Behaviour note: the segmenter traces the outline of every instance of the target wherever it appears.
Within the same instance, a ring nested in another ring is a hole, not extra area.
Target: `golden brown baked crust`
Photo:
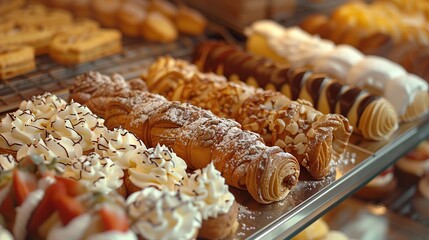
[[[163,15],[157,12],[149,12],[142,24],[141,29],[143,37],[147,40],[152,41],[167,42],[171,42],[177,39],[178,35],[177,29],[175,27],[173,23],[170,19]]]

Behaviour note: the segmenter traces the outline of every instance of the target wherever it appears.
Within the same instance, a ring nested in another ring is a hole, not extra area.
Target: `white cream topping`
[[[63,177],[64,177],[78,181],[85,185],[92,190],[107,193],[111,191],[115,190],[122,186],[124,173],[122,169],[114,164],[111,159],[107,158],[100,157],[97,153],[92,153],[87,156],[83,156],[79,158],[75,158],[70,160],[70,162],[66,164],[64,168]]]
[[[62,158],[78,158],[82,156],[83,152],[82,147],[78,144],[73,143],[73,141],[68,138],[64,137],[56,138],[49,134],[47,138],[44,141],[45,144],[47,148],[51,150],[57,157]]]
[[[6,171],[12,170],[16,165],[16,161],[14,157],[12,155],[8,154],[0,154],[0,173],[2,173]]]
[[[54,152],[52,151],[47,147],[42,139],[38,140],[34,140],[33,143],[24,146],[19,149],[17,153],[17,159],[20,160],[27,156],[34,154],[43,157],[43,158],[46,163],[50,163],[56,156]]]
[[[104,157],[109,157],[113,162],[124,170],[129,168],[131,162],[137,162],[141,161],[142,157],[140,153],[146,150],[146,147],[142,141],[137,138],[134,134],[122,128],[116,128],[111,131],[106,129],[100,136],[95,143],[96,145],[95,152]]]
[[[56,114],[60,110],[64,109],[67,104],[67,102],[53,94],[47,92],[42,95],[33,96],[30,101],[24,101],[20,103],[19,109],[24,110],[28,109],[38,118],[42,118],[49,119]]]
[[[185,200],[181,197],[181,193],[169,191],[165,189],[161,191],[153,187],[148,187],[129,196],[127,200],[128,209],[128,213],[134,224],[131,227],[134,232],[149,240],[156,239],[176,239],[180,236],[181,239],[191,239],[195,237],[199,228],[201,227],[201,216],[196,207],[195,208],[189,199]]]
[[[416,160],[410,159],[406,157],[404,157],[397,161],[396,166],[400,169],[408,173],[410,173],[419,176],[423,176],[426,171],[429,171],[429,159],[427,160]]]
[[[52,228],[47,237],[47,240],[56,240],[60,239],[75,240],[80,240],[85,232],[89,225],[90,227],[91,218],[90,214],[86,213],[72,219],[67,226],[62,226],[62,222],[59,222]]]
[[[429,199],[429,179],[427,176],[426,178],[422,178],[419,182],[418,188],[421,194],[427,199]]]
[[[44,125],[46,124],[46,120],[42,119],[38,119],[28,110],[23,111],[18,109],[16,112],[7,114],[1,121],[0,128],[0,148],[9,149],[9,150],[18,151],[21,146],[32,143],[34,139],[38,140],[44,138],[46,135],[46,131]]]
[[[149,186],[154,186],[160,189],[162,188],[166,188],[170,190],[175,190],[176,187],[180,185],[182,179],[187,176],[186,171],[187,166],[185,161],[179,157],[165,146],[160,146],[159,144],[154,148],[150,148],[143,152],[143,157],[141,161],[134,163],[136,164],[135,168],[129,168],[129,179],[133,184],[142,189]]]
[[[215,168],[212,162],[204,168],[197,170],[184,180],[182,185],[180,188],[181,193],[185,194],[191,197],[195,206],[199,209],[203,219],[205,220],[211,217],[215,218],[219,215],[228,213],[235,199],[233,195],[229,191],[224,179],[219,171],[215,169]]]
[[[331,75],[333,77],[340,79],[345,79],[350,68],[364,58],[364,55],[360,51],[353,47],[348,45],[339,45],[332,51],[330,51],[321,56],[315,61],[313,71],[316,73],[323,73]]]
[[[113,231],[109,231],[102,233],[96,234],[89,237],[88,236],[88,240],[119,240],[117,239],[126,240],[137,240],[137,236],[131,231],[130,230],[126,232]]]
[[[0,225],[0,239],[3,240],[12,240],[14,239],[10,232],[9,231],[5,229]]]
[[[376,177],[367,184],[367,186],[374,187],[379,187],[384,186],[391,182],[393,180],[394,176],[393,172],[390,172],[384,175],[380,175]]]
[[[68,105],[56,115],[51,118],[51,122],[49,130],[52,135],[56,138],[64,137],[72,140],[76,144],[80,144],[84,152],[90,150],[94,148],[92,141],[95,141],[101,133],[105,130],[104,123],[103,119],[99,118],[90,111],[87,107],[75,102],[73,102]]]

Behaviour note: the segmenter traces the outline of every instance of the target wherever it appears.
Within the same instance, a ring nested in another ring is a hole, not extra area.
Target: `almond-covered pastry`
[[[17,163],[15,159],[12,155],[8,154],[0,154],[0,174],[10,170],[14,169]]]
[[[188,104],[169,101],[159,95],[135,91],[129,98],[116,98],[109,102],[105,116],[107,127],[112,128],[122,126],[135,134],[149,147],[161,144],[171,147],[178,156],[184,159],[190,168],[203,168],[213,161],[214,165],[222,174],[229,185],[248,190],[257,202],[268,203],[283,199],[297,182],[299,174],[299,166],[297,160],[290,154],[284,152],[278,147],[267,147],[261,137],[254,133],[241,130],[239,124],[234,121],[216,117],[210,112]]]
[[[173,192],[166,190],[162,190],[152,187],[148,187],[129,196],[127,200],[127,210],[132,222],[131,229],[141,238],[149,240],[158,240],[176,239],[180,236],[181,239],[195,239],[198,234],[198,230],[201,226],[201,216],[198,210],[189,198],[184,199],[179,192]]]
[[[148,149],[142,152],[142,159],[135,159],[134,165],[128,169],[128,176],[125,180],[128,195],[147,187],[154,187],[160,189],[168,189],[172,191],[176,189],[181,183],[182,179],[186,177],[186,170],[187,166],[185,161],[179,157],[167,147],[158,144],[156,147]]]
[[[173,23],[170,19],[163,15],[157,12],[149,12],[144,21],[141,27],[142,34],[145,39],[151,41],[157,41],[165,43],[170,42],[176,40],[178,36],[178,32]]]
[[[195,51],[194,60],[199,69],[206,72],[214,72],[223,75],[231,81],[242,81],[254,86],[266,89],[274,89],[281,92],[292,100],[303,99],[308,101],[318,110],[325,114],[336,113],[345,116],[353,127],[354,131],[371,140],[382,140],[388,138],[398,127],[398,118],[392,105],[385,99],[357,88],[353,88],[339,82],[325,74],[315,73],[308,68],[301,68],[293,69],[288,64],[278,65],[268,59],[251,54],[223,42],[213,41],[208,41],[201,44]],[[338,66],[349,65],[350,60],[344,55],[345,62],[339,59],[330,65],[319,65],[328,67],[333,70],[331,75],[344,75],[345,71],[340,70]],[[343,50],[348,51],[349,47]]]
[[[193,204],[197,207],[201,214],[202,218],[202,225],[198,235],[198,237],[209,239],[223,239],[235,232],[238,226],[237,218],[238,212],[238,207],[234,197],[229,191],[224,179],[219,171],[215,169],[215,168],[212,162],[204,168],[196,170],[187,178],[185,178],[180,188],[180,192],[191,197],[193,200]]]
[[[199,71],[196,66],[182,60],[165,57],[159,59],[150,66],[143,78],[152,92],[162,94],[170,100],[186,102],[210,110],[215,114],[221,117],[232,118],[239,122],[245,130],[249,130],[260,134],[268,145],[275,145],[294,155],[302,165],[306,167],[314,178],[321,179],[329,173],[331,160],[336,159],[344,152],[346,145],[351,134],[352,128],[346,118],[337,114],[323,114],[312,107],[307,101],[293,101],[278,92],[260,89],[241,83],[228,82],[225,77],[212,74],[206,74]]]
[[[112,160],[106,157],[102,157],[96,153],[91,153],[87,156],[83,156],[78,158],[69,159],[71,160],[64,165],[62,177],[70,179],[80,182],[91,190],[97,192],[108,193],[112,191],[116,191],[125,197],[126,191],[123,182],[124,173],[120,167],[115,165]]]
[[[49,132],[56,138],[65,137],[70,139],[76,144],[80,144],[84,152],[87,152],[93,150],[94,146],[92,142],[96,140],[101,132],[103,132],[105,128],[103,124],[104,120],[98,117],[90,111],[87,107],[75,102],[71,102],[73,103],[68,104],[64,109],[59,111],[56,115],[52,117],[50,121]]]
[[[36,118],[35,115],[30,112],[30,110],[18,110],[12,113],[8,113],[1,121],[0,130],[0,153],[9,153],[15,155],[18,150],[23,146],[27,144],[31,144],[35,140],[39,140],[45,137],[47,133],[44,127],[46,124],[46,119]]]
[[[28,110],[32,113],[38,118],[49,119],[56,114],[61,110],[64,109],[67,104],[67,102],[60,98],[47,92],[42,95],[38,95],[31,97],[31,99],[27,101],[22,101],[19,106],[19,109],[24,110],[22,111]]]
[[[125,171],[127,171],[131,164],[138,161],[142,158],[142,154],[146,149],[144,144],[137,136],[123,128],[119,127],[112,130],[105,129],[94,143],[96,145],[95,150],[100,156],[109,158],[118,166]]]
[[[112,98],[120,96],[127,96],[129,92],[134,90],[147,91],[147,87],[144,81],[140,79],[134,79],[127,81],[120,75],[116,74],[110,77],[94,71],[91,71],[76,77],[73,85],[70,89],[70,99],[76,102],[87,105],[93,112],[99,116],[104,116],[104,113],[107,101]]]

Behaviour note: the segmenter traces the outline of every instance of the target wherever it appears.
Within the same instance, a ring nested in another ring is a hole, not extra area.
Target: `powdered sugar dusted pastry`
[[[123,185],[123,181],[124,173],[121,168],[117,166],[113,163],[111,159],[107,158],[100,157],[97,153],[91,153],[87,156],[83,156],[78,158],[71,159],[64,167],[63,177],[78,181],[89,188],[95,191],[106,193],[116,190],[123,195],[125,195],[125,190]]]
[[[0,154],[0,174],[4,172],[12,170],[16,165],[17,164],[15,159],[12,155],[8,154]]]
[[[129,196],[127,200],[128,209],[128,213],[133,223],[131,229],[141,237],[150,240],[154,239],[158,240],[175,239],[179,236],[183,239],[194,239],[198,234],[198,230],[201,226],[201,215],[197,208],[192,203],[189,198],[185,200],[179,192],[173,192],[166,190],[159,190],[153,187],[148,187]]]
[[[30,100],[21,102],[18,108],[24,111],[28,109],[32,113],[38,118],[49,119],[56,114],[61,110],[64,109],[67,104],[67,102],[53,94],[47,92],[42,95],[33,96]]]
[[[157,144],[156,147],[148,149],[140,153],[143,157],[140,159],[134,159],[134,165],[128,169],[128,177],[125,182],[128,193],[132,193],[149,186],[161,189],[168,189],[172,191],[178,187],[183,179],[187,176],[186,171],[187,166],[185,161],[179,157],[171,150],[165,146]]]
[[[120,167],[125,171],[129,168],[132,162],[139,162],[142,158],[142,154],[146,149],[145,144],[132,133],[126,130],[121,127],[111,130],[105,129],[100,135],[97,140],[94,144],[96,144],[95,151],[97,153],[101,156],[110,158],[115,164]]]
[[[12,113],[8,113],[1,121],[0,130],[0,153],[5,153],[16,154],[19,148],[27,144],[31,144],[35,140],[40,140],[46,136],[46,129],[42,126],[46,125],[46,119],[36,118],[36,116],[30,112],[30,110],[18,110]]]
[[[201,214],[203,222],[200,230],[198,236],[207,239],[222,239],[235,232],[238,225],[237,219],[238,209],[234,196],[229,192],[228,187],[225,183],[225,179],[221,177],[221,173],[215,169],[213,163],[210,163],[207,167],[195,171],[187,178],[185,178],[180,188],[180,192],[191,197],[193,200],[193,204],[197,207]]]

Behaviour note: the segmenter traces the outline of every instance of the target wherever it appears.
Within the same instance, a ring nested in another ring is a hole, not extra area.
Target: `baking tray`
[[[427,116],[417,121],[401,125],[399,130],[388,140],[381,142],[368,142],[353,134],[346,153],[337,163],[332,166],[330,175],[322,181],[313,181],[302,171],[299,183],[283,201],[267,205],[257,204],[247,192],[231,188],[239,204],[239,219],[240,225],[234,239],[282,239],[292,237],[311,223],[348,197],[397,160],[397,159],[429,136],[429,117]],[[65,68],[55,63],[47,56],[37,57],[37,70],[12,79],[0,82],[0,112],[6,112],[15,109],[22,100],[29,99],[31,96],[49,91],[64,98],[68,96],[68,88],[76,75],[92,70],[96,70],[107,74],[120,73],[129,79],[139,76],[148,65],[158,56],[167,54],[176,57],[189,59],[196,43],[208,37],[195,38],[187,37],[182,37],[177,41],[170,44],[162,44],[146,43],[139,39],[124,39],[124,52],[107,58],[69,68]]]

